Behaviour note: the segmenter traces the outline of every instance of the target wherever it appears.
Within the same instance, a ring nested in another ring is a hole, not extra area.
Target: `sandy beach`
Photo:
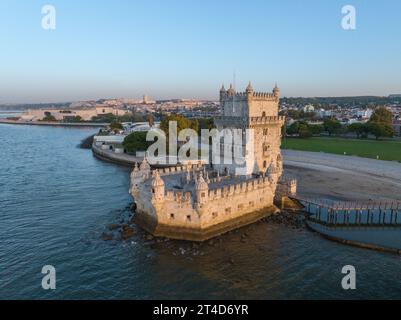
[[[346,200],[350,201],[357,200],[401,200],[401,163],[390,161],[384,161],[350,156],[346,156],[322,153],[288,150],[283,150],[284,161],[285,165],[285,174],[298,179],[298,192],[300,196],[311,197],[316,197],[337,200]]]

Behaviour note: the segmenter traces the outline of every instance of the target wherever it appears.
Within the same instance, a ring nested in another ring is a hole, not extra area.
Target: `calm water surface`
[[[110,223],[120,222],[132,201],[128,193],[129,183],[129,169],[102,162],[94,158],[90,151],[77,148],[79,141],[96,131],[89,129],[73,129],[24,126],[0,125],[0,299],[112,299],[195,298],[205,299],[224,298],[286,299],[303,298],[401,298],[401,260],[399,256],[340,245],[326,240],[311,232],[277,224],[259,223],[222,237],[215,245],[204,244],[194,248],[190,243],[173,241],[158,243],[146,240],[140,230],[130,241],[104,241],[100,237]],[[357,290],[351,292],[341,290],[341,267],[349,263],[357,268]],[[54,292],[41,289],[42,267],[49,264],[55,266],[57,273],[57,288]],[[243,233],[249,234],[245,242],[240,242]]]

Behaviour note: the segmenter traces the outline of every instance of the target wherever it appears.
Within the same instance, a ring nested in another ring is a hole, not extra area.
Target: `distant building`
[[[371,109],[366,109],[360,110],[360,109],[356,111],[356,116],[359,118],[365,119],[369,119],[372,115],[373,114],[373,110]]]
[[[149,96],[145,95],[143,95],[143,99],[142,103],[145,104],[153,104],[157,103],[155,101],[150,99]]]
[[[332,110],[330,110],[320,109],[318,113],[318,114],[320,118],[331,117],[333,114]]]
[[[393,121],[393,126],[395,133],[397,136],[401,136],[401,119],[397,119]]]
[[[303,111],[306,113],[310,113],[315,111],[315,109],[313,105],[309,104],[310,105],[307,105],[303,107]]]
[[[122,116],[126,114],[127,110],[123,109],[115,108],[104,105],[97,105],[96,107],[88,109],[39,109],[29,110],[25,112],[21,115],[21,119],[25,121],[38,121],[42,120],[49,114],[54,117],[56,121],[65,121],[67,122],[76,117],[80,117],[84,121],[90,121],[94,117],[108,114],[112,114],[116,116]]]

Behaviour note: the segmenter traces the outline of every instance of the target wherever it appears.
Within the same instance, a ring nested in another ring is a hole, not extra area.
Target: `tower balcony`
[[[283,125],[285,122],[285,116],[263,116],[261,117],[251,117],[249,118],[251,127],[252,126],[259,125],[274,124]]]

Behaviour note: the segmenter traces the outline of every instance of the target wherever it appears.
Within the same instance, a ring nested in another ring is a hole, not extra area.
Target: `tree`
[[[392,112],[388,110],[385,107],[381,106],[376,108],[370,119],[368,123],[368,131],[372,134],[378,139],[381,137],[393,137],[395,133],[392,125],[393,123],[393,116]]]
[[[144,114],[139,112],[133,112],[132,115],[132,122],[144,122],[146,118]]]
[[[319,124],[313,124],[315,125],[310,125],[308,126],[310,131],[312,135],[320,135],[324,130],[324,126]]]
[[[55,117],[50,113],[52,112],[45,111],[45,117],[41,120],[44,121],[49,121],[47,122],[57,121]]]
[[[146,141],[146,138],[147,132],[141,131],[139,132],[134,132],[125,137],[123,144],[124,148],[130,153],[135,153],[138,151],[146,151],[151,144],[153,144],[153,141]]]
[[[299,126],[299,137],[302,138],[310,138],[312,135],[312,133],[308,125],[306,124],[301,123]]]
[[[382,123],[374,122],[369,122],[368,125],[368,132],[372,134],[376,137],[377,141],[380,137],[393,137],[394,135],[394,128],[390,125]]]
[[[300,117],[300,111],[298,110],[293,109],[289,109],[287,112],[287,116],[290,118],[295,119],[299,119]]]
[[[376,108],[369,121],[370,122],[381,123],[385,124],[392,125],[393,121],[393,115],[391,111],[387,110],[384,106],[381,106]]]
[[[96,122],[106,123],[110,123],[115,120],[116,116],[111,113],[106,113],[108,114],[103,114],[96,116],[92,117],[91,121]]]
[[[362,136],[366,135],[366,134],[368,131],[368,129],[366,125],[362,123],[353,123],[349,125],[347,129],[348,132],[354,133],[358,136],[356,137],[359,138]]]
[[[152,114],[148,114],[147,119],[150,127],[153,127],[154,123],[155,120],[153,115]]]
[[[341,123],[337,120],[332,118],[330,119],[325,119],[324,122],[324,129],[328,132],[330,136],[333,134],[337,133],[341,128]]]
[[[115,121],[115,120],[110,123],[110,128],[113,130],[122,130],[124,129],[122,124],[120,123],[122,122]]]
[[[299,130],[299,122],[297,121],[295,122],[293,122],[287,129],[287,134],[292,135],[298,134]]]
[[[64,117],[64,121],[70,123],[78,123],[83,121],[82,117],[78,115],[76,116],[68,117]]]
[[[207,129],[211,130],[211,129],[215,128],[214,119],[212,118],[198,118],[197,120],[199,124],[200,129]]]
[[[169,130],[169,122],[172,121],[176,121],[177,123],[177,136],[181,130],[186,129],[192,129],[196,131],[197,132],[199,132],[199,122],[195,120],[191,120],[187,118],[182,115],[178,115],[174,114],[175,115],[170,115],[166,117],[161,121],[160,128],[162,130],[165,132],[166,136],[168,136]]]

